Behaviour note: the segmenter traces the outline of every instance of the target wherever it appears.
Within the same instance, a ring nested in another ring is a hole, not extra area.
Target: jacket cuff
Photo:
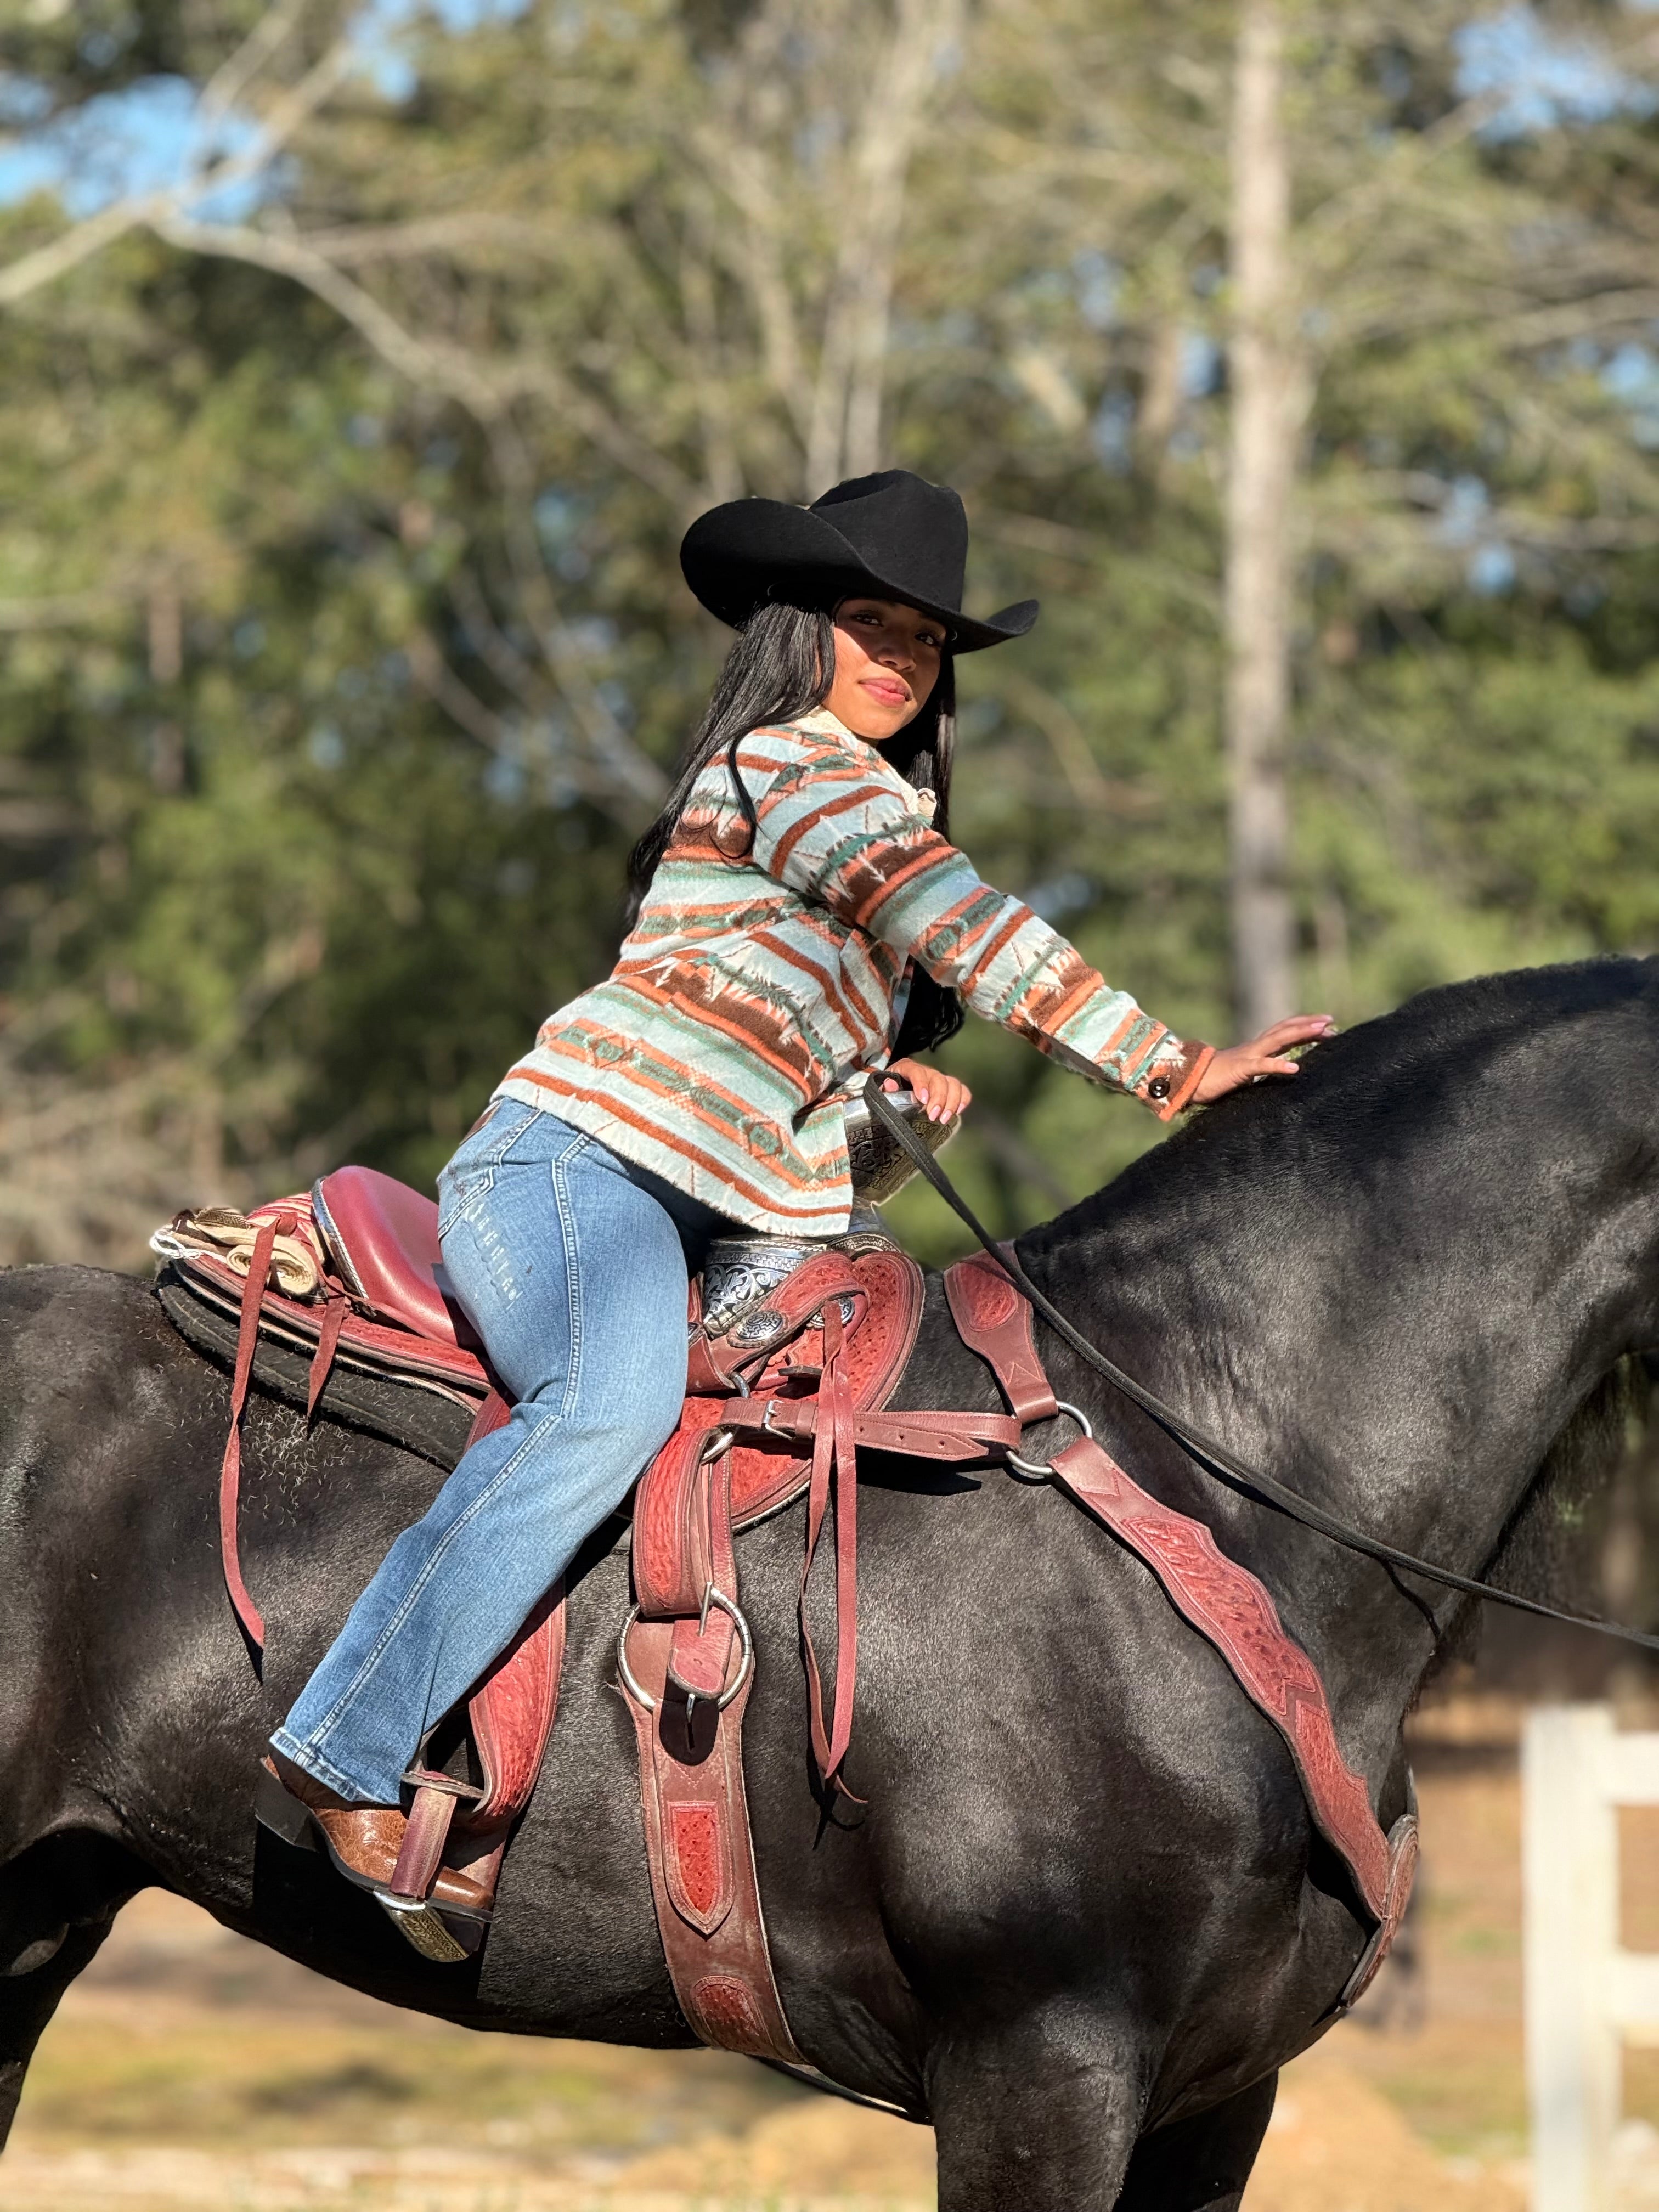
[[[1184,1041],[1168,1036],[1132,1087],[1133,1094],[1154,1110],[1160,1121],[1168,1122],[1188,1103],[1217,1048],[1200,1041]]]

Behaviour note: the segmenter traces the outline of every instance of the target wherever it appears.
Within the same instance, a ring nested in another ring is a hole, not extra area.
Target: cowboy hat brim
[[[1037,619],[1037,601],[1017,602],[981,622],[921,596],[861,555],[823,514],[769,499],[750,498],[722,504],[698,519],[686,533],[679,555],[684,580],[701,604],[727,625],[741,629],[758,607],[771,601],[823,605],[860,592],[904,603],[942,623],[956,654],[981,650],[1026,635]]]

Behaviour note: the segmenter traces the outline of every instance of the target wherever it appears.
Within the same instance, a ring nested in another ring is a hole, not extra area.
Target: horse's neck
[[[1329,1181],[1287,1175],[1263,1188],[1182,1190],[1176,1158],[1163,1191],[1142,1188],[1120,1215],[1100,1205],[1079,1237],[1051,1234],[1033,1266],[1071,1313],[1086,1307],[1096,1335],[1120,1362],[1237,1454],[1388,1542],[1467,1575],[1486,1567],[1560,1430],[1628,1345],[1636,1268],[1613,1196],[1599,1209],[1538,1164],[1471,1181],[1426,1142],[1419,1158],[1396,1164],[1385,1188],[1334,1192]],[[1345,1697],[1382,1713],[1409,1702],[1455,1603],[1443,1590],[1425,1592],[1434,1618],[1379,1568],[1210,1483],[1202,1509],[1224,1541],[1258,1567]]]

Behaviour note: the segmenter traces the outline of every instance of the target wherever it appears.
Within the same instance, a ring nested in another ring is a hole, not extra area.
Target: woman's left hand
[[[960,1115],[971,1103],[971,1094],[967,1085],[956,1077],[907,1058],[891,1063],[882,1088],[890,1093],[907,1085],[927,1111],[929,1119],[940,1124]]]
[[[1193,1093],[1194,1103],[1210,1103],[1243,1084],[1265,1077],[1296,1075],[1298,1063],[1285,1056],[1292,1048],[1330,1035],[1336,1026],[1332,1016],[1322,1015],[1288,1017],[1267,1026],[1255,1039],[1216,1051]]]

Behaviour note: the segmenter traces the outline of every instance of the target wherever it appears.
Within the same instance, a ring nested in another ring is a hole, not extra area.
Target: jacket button
[[[1150,1098],[1160,1102],[1168,1098],[1171,1086],[1168,1077],[1159,1076],[1153,1079],[1147,1086],[1147,1094]]]

